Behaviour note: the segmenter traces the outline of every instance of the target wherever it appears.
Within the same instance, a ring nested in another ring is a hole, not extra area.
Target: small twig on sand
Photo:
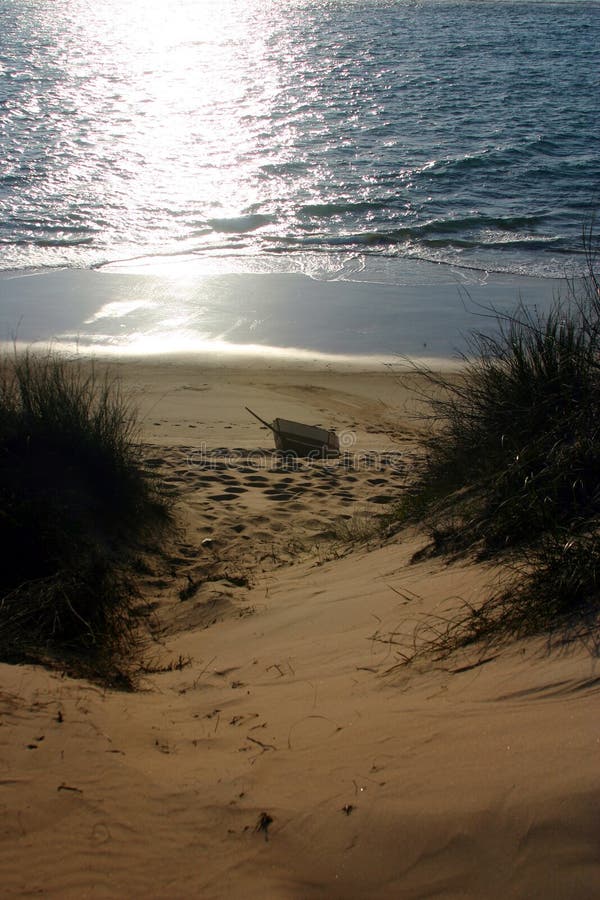
[[[258,745],[265,750],[276,750],[277,748],[273,745],[265,743],[248,735],[246,739]]]
[[[255,833],[263,832],[265,837],[265,841],[268,841],[268,830],[270,826],[274,821],[272,816],[266,812],[262,811],[260,814],[256,825],[254,829]]]

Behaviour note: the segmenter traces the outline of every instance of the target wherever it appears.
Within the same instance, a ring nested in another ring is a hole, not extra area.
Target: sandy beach
[[[548,652],[542,639],[487,653],[478,648],[445,661],[401,666],[403,648],[410,647],[415,626],[425,615],[447,616],[462,601],[476,602],[503,573],[481,564],[412,558],[427,540],[418,530],[376,535],[374,525],[411,481],[418,463],[418,375],[383,368],[331,367],[191,358],[117,361],[115,370],[139,406],[150,463],[179,494],[180,529],[165,569],[141,571],[140,583],[155,612],[141,691],[114,692],[39,667],[0,665],[0,779],[2,802],[0,865],[3,897],[106,898],[335,898],[592,898],[600,894],[598,673],[595,660],[580,642]],[[284,467],[272,454],[272,435],[245,411],[246,405],[268,420],[281,416],[337,429],[345,453],[343,461]]]
[[[0,596],[0,900],[598,900],[600,896],[600,724],[599,710],[600,458],[598,240],[600,18],[597,3],[358,0],[182,0],[146,3],[5,0],[0,38],[0,543],[4,565]],[[336,431],[341,453],[333,458],[286,460],[275,452],[271,422],[279,418]],[[457,387],[454,422],[427,470],[422,438],[427,391],[438,390],[440,373]],[[458,651],[436,656],[423,643],[435,631]],[[129,442],[129,397],[139,411],[139,446]],[[461,379],[479,359],[482,374],[462,391]],[[501,645],[501,635],[537,635]],[[124,392],[101,378],[108,367]]]

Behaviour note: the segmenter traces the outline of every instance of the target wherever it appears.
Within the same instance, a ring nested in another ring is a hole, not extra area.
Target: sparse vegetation
[[[600,608],[600,291],[596,265],[598,245],[589,229],[585,243],[590,273],[581,286],[574,288],[544,316],[520,306],[513,315],[497,315],[495,334],[473,334],[463,379],[453,380],[427,373],[437,392],[430,402],[436,429],[425,442],[426,461],[415,490],[397,513],[403,520],[424,520],[431,536],[431,552],[450,553],[475,552],[479,558],[502,558],[515,569],[514,581],[476,609],[468,607],[428,642],[442,654],[478,640],[492,640],[569,628],[583,617],[596,616]]]
[[[359,509],[347,518],[339,518],[334,524],[332,532],[336,541],[343,544],[354,544],[365,543],[373,538],[381,535],[382,529],[381,519],[366,509]]]
[[[0,365],[0,540],[4,559],[0,577],[0,658],[7,661],[39,661],[60,663],[80,673],[126,684],[130,654],[135,641],[140,603],[132,573],[145,549],[171,521],[169,500],[145,466],[137,434],[136,413],[116,382],[98,375],[93,366],[67,360],[52,353],[42,356],[27,353],[5,358]]]

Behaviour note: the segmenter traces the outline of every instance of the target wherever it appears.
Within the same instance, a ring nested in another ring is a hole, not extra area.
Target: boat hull
[[[331,457],[339,455],[340,450],[338,437],[334,431],[330,431],[316,426],[310,426],[289,420],[277,418],[273,421],[272,428],[274,435],[276,449],[283,453],[300,457],[321,458]]]

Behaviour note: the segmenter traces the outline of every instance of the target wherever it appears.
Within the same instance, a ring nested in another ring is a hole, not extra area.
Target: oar
[[[277,429],[271,424],[267,422],[259,416],[249,408],[245,407],[246,410],[255,418],[275,434],[279,433]]]

